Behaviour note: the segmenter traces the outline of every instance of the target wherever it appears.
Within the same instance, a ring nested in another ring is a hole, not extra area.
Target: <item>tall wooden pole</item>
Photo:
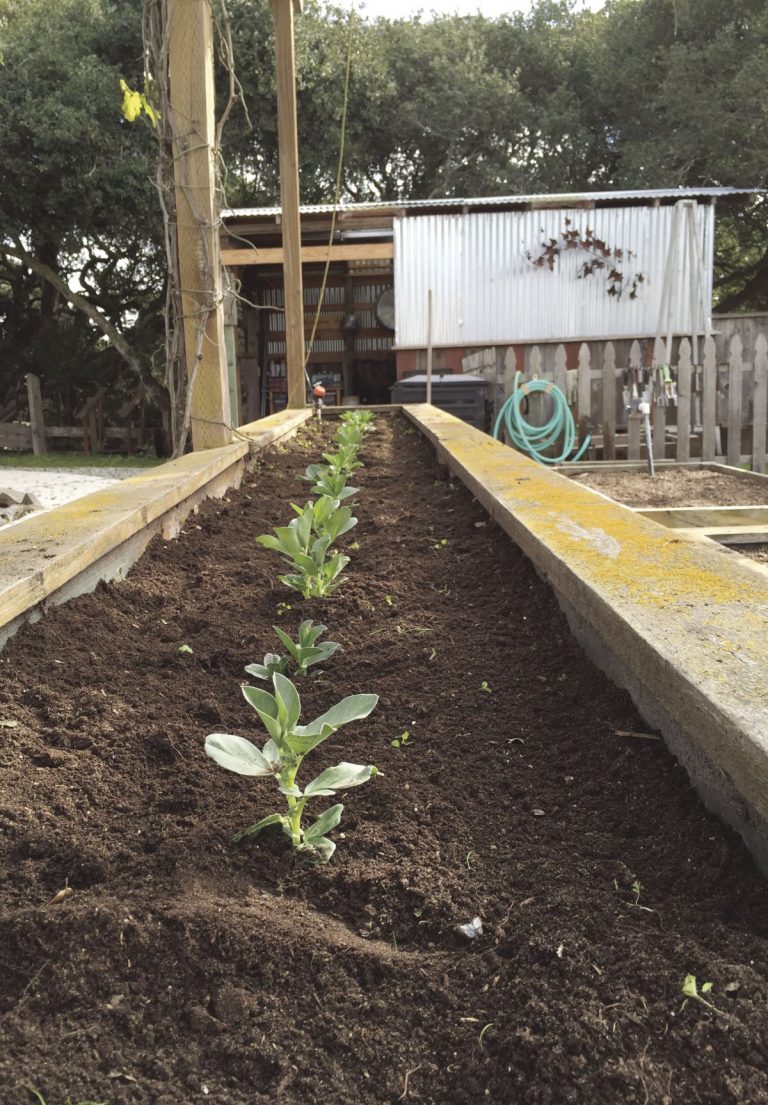
[[[303,290],[302,286],[299,171],[294,42],[294,9],[301,13],[303,0],[271,0],[275,24],[279,159],[281,191],[287,368],[288,408],[300,408],[306,406],[306,392],[304,372],[305,346]]]
[[[217,447],[232,441],[218,233],[218,202],[214,154],[215,138],[215,112],[212,15],[208,0],[168,0],[169,70],[175,133],[175,168],[178,241],[186,358],[188,379],[194,374],[191,414],[192,443],[195,450]],[[211,306],[203,342],[198,341],[199,322]]]

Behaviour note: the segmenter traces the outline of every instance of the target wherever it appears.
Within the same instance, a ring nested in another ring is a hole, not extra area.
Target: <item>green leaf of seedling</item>
[[[181,644],[178,649],[179,653],[184,654],[193,654],[193,650],[190,646],[186,644]]]
[[[379,701],[378,695],[368,694],[357,694],[345,698],[306,726],[302,727],[296,727],[295,732],[300,735],[311,735],[319,731],[325,726],[330,726],[335,729],[350,722],[368,717]]]
[[[274,536],[264,534],[266,535],[261,535],[256,538],[256,542],[264,547],[274,551],[282,551],[282,547],[280,541]]]
[[[336,849],[336,844],[327,837],[313,838],[311,843],[302,844],[299,849],[304,855],[306,859],[321,864],[327,864],[330,860]]]
[[[316,539],[312,545],[310,550],[310,554],[315,566],[322,567],[325,561],[331,541],[330,536],[327,534]]]
[[[281,784],[278,787],[279,791],[283,794],[290,797],[299,798],[303,797],[303,793],[295,783],[288,786]]]
[[[249,741],[236,735],[215,733],[207,737],[205,743],[206,754],[223,768],[244,776],[265,776],[273,774],[274,767],[258,748]]]
[[[305,830],[303,840],[308,843],[315,842],[338,825],[344,808],[342,804],[336,804],[323,812],[307,830]]]
[[[307,580],[305,576],[301,575],[283,575],[278,577],[280,582],[302,594],[304,598],[308,597],[307,593]]]
[[[313,646],[319,637],[326,631],[327,627],[319,623],[316,624],[310,619],[302,621],[299,627],[299,644],[303,647],[309,647]]]
[[[288,817],[275,813],[265,817],[258,822],[239,832],[232,837],[232,841],[236,843],[246,838],[256,836],[264,829],[273,824],[281,824],[285,825],[288,821]]]
[[[325,770],[307,785],[304,792],[305,796],[329,796],[340,790],[360,786],[380,772],[372,765],[362,765],[343,762],[336,766]]]
[[[245,672],[257,678],[264,679],[270,678],[271,674],[265,666],[260,664],[252,664],[245,667]]]
[[[275,698],[278,708],[278,717],[283,723],[286,730],[292,731],[297,723],[301,713],[301,701],[297,690],[293,683],[285,676],[276,672],[273,676],[273,684],[275,691]],[[286,717],[284,721],[281,715],[281,706],[285,713]]]
[[[273,626],[273,630],[288,651],[291,657],[296,661],[298,651],[297,647],[289,635],[277,626]]]
[[[311,536],[313,519],[313,513],[312,504],[308,503],[301,515],[292,521],[291,525],[294,526],[300,540],[302,551],[304,551],[308,548]]]
[[[276,742],[270,738],[265,744],[262,750],[262,754],[272,766],[274,771],[280,768],[280,749]]]
[[[301,727],[297,727],[294,732],[285,734],[283,740],[288,749],[296,756],[304,756],[337,731],[333,726],[325,725],[319,731],[310,733],[299,732]]]
[[[351,559],[347,556],[342,554],[337,554],[325,564],[323,570],[323,575],[328,583],[332,582],[349,563]]]
[[[260,688],[244,684],[241,688],[242,693],[246,701],[255,709],[261,713],[265,713],[275,720],[278,716],[278,709],[275,697],[269,692]]]
[[[297,553],[292,560],[291,564],[307,575],[313,575],[316,573],[317,565],[313,557],[303,553]]]

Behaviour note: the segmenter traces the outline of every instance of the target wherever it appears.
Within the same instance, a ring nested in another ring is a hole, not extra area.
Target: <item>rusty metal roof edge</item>
[[[545,193],[498,196],[357,202],[339,204],[338,212],[359,212],[393,210],[401,211],[454,208],[458,209],[484,207],[547,207],[619,202],[628,201],[652,202],[656,200],[699,197],[714,198],[735,195],[750,195],[764,193],[764,188],[735,188],[716,186],[703,186],[669,189],[647,189],[560,193]],[[222,220],[277,217],[282,214],[279,207],[241,207],[222,210]],[[334,204],[312,204],[299,207],[302,214],[331,214],[334,210]]]

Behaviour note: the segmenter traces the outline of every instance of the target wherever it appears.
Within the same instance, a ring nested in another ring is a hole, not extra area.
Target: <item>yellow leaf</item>
[[[120,80],[120,87],[123,92],[122,113],[127,121],[132,123],[140,116],[142,108],[142,97],[140,93],[131,89],[124,80]]]

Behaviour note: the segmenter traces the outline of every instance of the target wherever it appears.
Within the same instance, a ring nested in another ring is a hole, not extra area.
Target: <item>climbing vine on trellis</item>
[[[528,260],[536,267],[554,270],[556,260],[564,253],[577,250],[585,251],[590,256],[579,265],[578,278],[583,279],[603,271],[607,284],[607,295],[618,299],[626,294],[631,301],[637,298],[640,285],[646,281],[642,272],[625,273],[624,264],[637,256],[633,251],[611,246],[596,236],[590,227],[583,233],[572,224],[572,220],[565,218],[563,228],[558,238],[550,238],[542,242],[538,254],[527,253]]]

